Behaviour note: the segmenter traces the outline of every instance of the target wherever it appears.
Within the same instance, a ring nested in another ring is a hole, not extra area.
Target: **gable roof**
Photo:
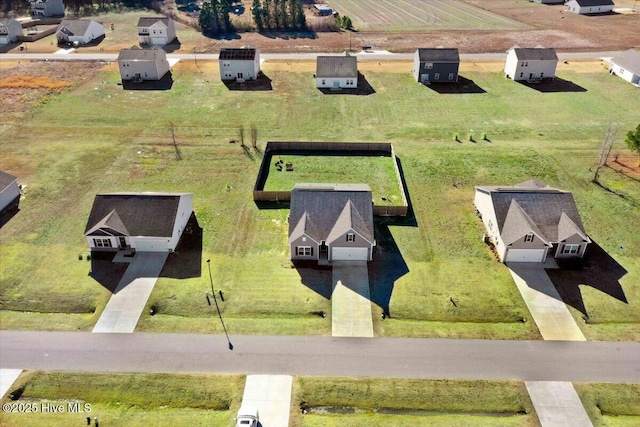
[[[459,63],[460,61],[459,53],[457,48],[419,48],[417,50],[420,62],[452,62]]]
[[[321,78],[335,77],[336,78],[357,78],[358,74],[357,65],[357,58],[354,56],[317,56],[317,62],[316,77]]]
[[[572,194],[565,191],[549,187],[536,181],[528,181],[510,187],[476,186],[476,190],[490,195],[496,216],[497,224],[502,238],[507,245],[525,234],[532,232],[548,243],[559,242],[575,234],[579,234],[585,241],[590,241],[585,231]]]
[[[575,0],[577,4],[581,7],[585,7],[604,6],[613,6],[615,5],[613,1],[611,0]]]
[[[153,25],[158,22],[162,22],[164,25],[168,27],[169,25],[170,18],[164,17],[140,17],[137,26],[140,27],[149,27]]]
[[[17,177],[10,174],[6,172],[0,170],[0,191],[4,191],[4,189],[5,189],[14,182],[17,181]]]
[[[137,46],[132,46],[131,48],[125,49],[121,49],[117,59],[120,60],[154,61],[156,61],[159,59],[166,59],[166,52],[158,46],[154,46],[148,49],[143,49]]]
[[[539,47],[533,48],[526,48],[514,47],[509,50],[513,50],[516,56],[520,60],[553,60],[557,61],[558,59],[555,49],[551,48],[543,48]]]
[[[612,63],[629,71],[636,75],[640,75],[640,52],[633,49],[629,49],[620,55],[615,57],[611,60]]]
[[[256,56],[257,49],[253,48],[221,48],[219,54],[219,60],[254,60]]]
[[[297,184],[292,191],[289,220],[289,242],[290,242],[305,234],[320,244],[324,240],[328,244],[349,230],[354,230],[370,243],[374,242],[372,193],[369,187],[363,184]]]
[[[61,21],[61,23],[58,28],[58,31],[61,31],[68,35],[82,35],[86,33],[92,21],[93,20],[86,20],[74,19],[68,20],[66,19]]]
[[[172,236],[180,199],[186,193],[108,193],[96,195],[89,217],[85,231],[85,235],[104,235],[104,232],[111,235],[166,237]]]

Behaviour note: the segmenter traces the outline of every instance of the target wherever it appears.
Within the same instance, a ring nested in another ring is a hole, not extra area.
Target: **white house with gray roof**
[[[16,211],[19,206],[21,191],[17,181],[17,177],[3,171],[0,171],[0,216],[6,212]]]
[[[354,56],[317,56],[317,66],[315,75],[317,88],[322,88],[341,89],[350,88],[355,89],[358,85],[358,79],[357,58]]]
[[[611,59],[611,65],[609,69],[610,73],[618,76],[624,80],[629,82],[635,86],[640,88],[640,52],[633,49],[630,49],[618,56]]]
[[[152,252],[173,252],[176,247],[193,211],[192,200],[192,194],[186,193],[107,193],[96,195],[89,217],[84,234],[92,251],[107,251],[130,250]]]
[[[74,44],[85,45],[93,41],[105,36],[105,30],[103,25],[93,20],[69,19],[65,19],[60,24],[56,32],[56,38],[59,44]]]
[[[64,16],[65,10],[63,0],[34,0],[30,2],[32,16],[36,18],[51,17],[55,17]]]
[[[117,59],[121,77],[123,81],[132,81],[137,82],[147,80],[160,80],[170,69],[170,65],[168,61],[164,50],[156,46],[149,49],[144,49],[134,46],[131,48],[121,50]]]
[[[251,47],[245,47],[241,48],[222,48],[219,53],[219,64],[221,80],[226,81],[232,81],[243,82],[249,80],[256,80],[260,72],[260,57],[258,49]]]
[[[557,258],[582,258],[590,241],[585,231],[573,197],[570,192],[552,188],[542,183],[531,180],[511,186],[476,186],[474,203],[487,231],[487,237],[494,245],[501,262],[544,262],[549,254]]]
[[[615,5],[612,0],[568,0],[565,4],[565,10],[573,13],[582,14],[596,14],[609,13],[613,11]]]
[[[14,19],[6,21],[0,21],[0,45],[4,45],[11,44],[16,42],[19,36],[23,35],[22,26],[20,22]]]
[[[162,46],[170,43],[177,38],[176,33],[175,23],[172,19],[164,17],[142,17],[138,20],[137,27],[140,45],[153,45]]]
[[[296,184],[292,192],[290,206],[288,243],[290,247],[290,256],[292,260],[315,260],[322,264],[334,261],[371,261],[375,245],[373,221],[373,209],[372,192],[366,184]]]
[[[514,46],[507,51],[507,56],[504,69],[505,76],[516,81],[521,81],[534,82],[554,78],[558,61],[558,57],[554,48],[546,48],[539,46],[535,48],[521,48],[518,46]]]

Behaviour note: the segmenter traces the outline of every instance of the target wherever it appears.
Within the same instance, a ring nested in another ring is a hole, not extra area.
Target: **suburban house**
[[[156,46],[149,49],[144,49],[134,46],[131,48],[121,50],[118,57],[118,64],[122,81],[160,80],[171,69],[164,50]]]
[[[29,2],[31,7],[32,16],[37,18],[48,17],[55,17],[64,16],[65,10],[63,0],[33,0]]]
[[[331,7],[326,4],[322,4],[314,3],[313,6],[316,13],[320,16],[329,16],[333,14],[333,11]]]
[[[633,49],[630,49],[619,56],[612,58],[609,70],[610,73],[618,76],[624,80],[629,82],[637,87],[640,87],[640,52]]]
[[[161,46],[171,43],[176,37],[175,23],[172,19],[164,17],[141,17],[138,22],[137,27],[139,39],[139,44],[144,45],[157,45]]]
[[[485,237],[494,245],[501,262],[544,262],[549,253],[556,258],[582,258],[588,245],[591,241],[585,232],[572,193],[550,187],[542,183],[531,180],[512,186],[476,186],[474,203],[488,233]]]
[[[22,26],[20,22],[12,18],[11,20],[0,22],[0,45],[4,45],[11,44],[17,41],[18,36],[24,35],[23,34]]]
[[[59,44],[74,44],[85,45],[95,40],[105,36],[105,31],[103,25],[93,20],[65,19],[60,24],[56,32],[56,37]]]
[[[358,84],[358,79],[357,58],[354,56],[317,56],[316,82],[317,88],[329,88],[333,89],[352,88],[357,88]]]
[[[539,47],[533,48],[522,48],[515,46],[507,51],[507,57],[504,70],[505,76],[517,81],[537,82],[546,79],[550,79],[554,78],[557,65],[558,59],[555,49]]]
[[[565,10],[575,13],[580,14],[594,14],[609,13],[613,11],[615,5],[612,0],[568,0],[565,4]]]
[[[0,216],[7,212],[18,211],[21,192],[20,187],[17,182],[17,177],[3,171],[0,171]]]
[[[92,251],[116,251],[121,250],[155,252],[173,252],[177,245],[193,211],[192,200],[192,194],[186,193],[108,193],[96,195],[89,217],[84,234]]]
[[[417,82],[428,84],[435,82],[457,82],[460,61],[458,49],[454,48],[418,48],[415,53],[412,73]]]
[[[542,4],[564,4],[564,0],[532,0],[535,2]]]
[[[289,231],[288,241],[290,248],[290,256],[292,260],[314,260],[323,265],[333,261],[371,261],[375,244],[373,222],[373,211],[372,192],[366,184],[296,184],[293,189],[290,202]]]
[[[243,82],[247,80],[256,80],[260,73],[260,55],[258,49],[251,47],[244,47],[242,48],[222,48],[219,53],[219,63],[221,80],[226,81],[234,80],[237,82]]]

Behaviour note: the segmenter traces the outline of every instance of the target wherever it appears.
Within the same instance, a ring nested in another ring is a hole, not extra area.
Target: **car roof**
[[[254,407],[248,406],[242,406],[238,412],[238,416],[244,416],[249,415],[255,417],[259,416],[258,415],[258,409]]]

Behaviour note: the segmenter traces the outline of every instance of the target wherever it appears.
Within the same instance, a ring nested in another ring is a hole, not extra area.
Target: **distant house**
[[[539,47],[533,48],[522,48],[515,46],[507,51],[507,57],[504,68],[505,76],[516,81],[523,81],[534,82],[554,78],[558,61],[558,58],[555,49]]]
[[[155,45],[162,46],[171,43],[176,37],[175,23],[172,19],[163,17],[141,17],[138,22],[137,27],[139,39],[139,44],[144,45]]]
[[[313,6],[317,14],[321,16],[327,16],[332,15],[333,11],[331,7],[326,4],[319,4],[315,3]]]
[[[131,48],[121,50],[118,57],[118,64],[122,81],[160,80],[171,69],[164,50],[156,46],[149,49],[144,49],[134,46]]]
[[[244,48],[221,48],[219,55],[220,76],[223,81],[229,81],[234,80],[238,82],[243,82],[247,80],[256,80],[260,73],[260,55],[258,49],[248,47]]]
[[[4,45],[11,44],[17,41],[17,38],[23,34],[22,26],[20,22],[14,19],[12,19],[5,22],[0,22],[0,45]]]
[[[572,193],[549,187],[542,183],[531,180],[512,186],[499,187],[489,186],[476,186],[474,203],[488,232],[487,237],[493,244],[502,262],[545,262],[548,253],[557,258],[583,258],[587,246],[591,241],[585,232]]]
[[[77,44],[84,45],[105,36],[105,32],[104,27],[98,22],[91,20],[73,20],[64,19],[60,24],[56,32],[56,37],[58,41],[58,44]]]
[[[0,215],[3,215],[8,212],[13,212],[18,210],[21,192],[20,191],[20,187],[17,182],[17,177],[3,171],[0,171]]]
[[[611,65],[609,69],[609,73],[616,75],[625,80],[638,87],[640,87],[640,52],[633,49],[629,49],[618,57],[614,57],[611,61]]]
[[[565,3],[565,9],[570,12],[580,14],[594,14],[609,13],[613,11],[615,5],[612,0],[570,0]]]
[[[292,192],[290,206],[288,244],[289,242],[291,260],[314,260],[324,263],[343,260],[360,261],[371,261],[375,244],[373,222],[373,207],[371,188],[364,184],[296,184]]]
[[[436,48],[421,48],[416,50],[414,57],[414,61],[412,73],[416,81],[425,84],[441,82],[457,82],[460,61],[458,49],[452,48],[444,48],[440,49]]]
[[[358,84],[358,79],[357,58],[354,56],[317,56],[316,80],[317,88],[330,88],[334,89],[349,88],[357,88]]]
[[[193,211],[192,200],[192,195],[187,193],[111,193],[96,195],[87,223],[84,235],[92,251],[106,251],[129,250],[152,252],[173,252],[177,245],[188,221]]]
[[[543,4],[563,4],[564,2],[564,0],[532,0],[535,2]]]
[[[30,2],[32,16],[37,18],[48,17],[57,17],[64,16],[65,10],[63,0],[34,0]]]

